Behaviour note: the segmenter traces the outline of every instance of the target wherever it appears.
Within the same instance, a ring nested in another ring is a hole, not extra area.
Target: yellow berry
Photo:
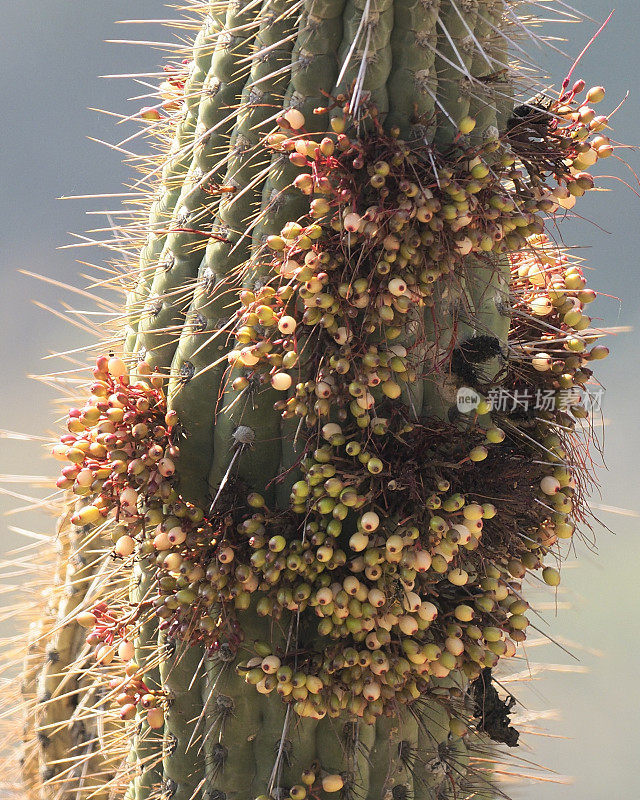
[[[458,127],[461,133],[465,135],[471,133],[474,129],[476,125],[476,120],[469,116],[465,116],[459,123]]]
[[[469,456],[470,460],[474,462],[478,462],[482,461],[487,458],[488,454],[488,450],[482,446],[477,446],[470,451]]]
[[[555,587],[560,584],[560,575],[559,571],[552,567],[545,567],[542,572],[542,576],[544,581],[550,586]]]
[[[338,774],[331,774],[323,777],[322,782],[322,787],[324,792],[331,793],[339,791],[343,788],[344,784],[343,778]]]

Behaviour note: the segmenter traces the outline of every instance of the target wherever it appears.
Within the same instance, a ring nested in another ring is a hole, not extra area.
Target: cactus
[[[33,642],[24,676],[29,754],[24,763],[24,787],[31,797],[205,800],[498,797],[485,756],[488,739],[516,745],[507,707],[489,684],[498,660],[512,658],[530,625],[521,580],[536,571],[550,587],[559,582],[560,542],[588,519],[587,410],[581,390],[591,377],[590,363],[608,354],[583,309],[594,298],[576,261],[544,233],[557,213],[594,186],[587,168],[611,153],[606,119],[591,109],[605,91],[566,80],[557,96],[539,96],[513,109],[516,66],[507,61],[515,11],[506,0],[255,0],[201,5],[202,22],[187,65],[171,66],[157,105],[140,113],[168,141],[137,265],[128,281],[120,352],[97,357],[89,393],[71,413],[54,455],[67,463],[57,485],[68,497],[61,538],[67,585]],[[484,714],[490,697],[501,713]]]

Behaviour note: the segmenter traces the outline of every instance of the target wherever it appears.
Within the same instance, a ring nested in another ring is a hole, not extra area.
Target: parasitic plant
[[[557,586],[563,541],[588,522],[589,458],[588,394],[593,362],[608,355],[584,307],[595,299],[572,252],[556,244],[548,230],[595,184],[587,169],[612,153],[607,120],[593,109],[605,92],[568,77],[557,94],[522,92],[519,35],[534,19],[512,0],[233,0],[189,5],[190,28],[199,27],[185,61],[167,64],[157,103],[138,115],[164,147],[144,181],[144,213],[128,233],[133,262],[117,279],[127,294],[120,327],[101,356],[53,454],[63,462],[56,576],[38,621],[31,626],[21,689],[26,713],[21,798],[241,800],[492,798],[502,794],[492,780],[490,739],[515,746],[519,737],[492,683],[492,669],[515,655],[529,628],[526,575]]]

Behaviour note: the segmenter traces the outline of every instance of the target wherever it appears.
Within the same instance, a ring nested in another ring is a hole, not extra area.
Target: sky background
[[[168,37],[156,27],[114,25],[125,17],[156,18],[174,14],[158,0],[108,0],[0,0],[0,218],[2,225],[0,253],[0,364],[0,428],[39,434],[53,429],[52,391],[26,376],[50,371],[56,362],[41,361],[46,352],[78,347],[78,333],[68,324],[35,306],[32,300],[59,307],[62,299],[87,308],[59,290],[17,273],[23,268],[69,284],[80,284],[74,251],[58,249],[72,240],[69,232],[81,233],[98,223],[84,212],[105,207],[102,201],[58,200],[62,195],[117,192],[132,174],[116,154],[86,137],[117,141],[112,119],[88,110],[97,107],[130,114],[139,106],[126,100],[139,91],[127,80],[101,80],[100,74],[153,71],[162,59],[158,49],[104,43],[106,39]],[[599,528],[597,554],[580,545],[564,568],[557,612],[546,595],[548,629],[557,640],[569,643],[577,661],[551,645],[527,650],[531,662],[567,666],[574,671],[549,670],[516,689],[529,710],[557,711],[529,725],[541,735],[526,735],[519,757],[546,766],[548,781],[571,775],[572,783],[549,783],[509,788],[511,795],[519,800],[636,800],[640,795],[637,742],[640,737],[640,634],[638,592],[640,565],[639,519],[602,510],[599,515],[612,532]],[[592,308],[612,326],[631,326],[634,330],[609,342],[614,354],[597,369],[607,389],[603,404],[607,470],[601,473],[602,505],[640,511],[640,372],[638,354],[640,199],[621,183],[602,178],[597,185],[614,191],[590,195],[578,208],[585,219],[564,224],[564,236],[588,260],[590,286],[613,297],[600,299]],[[640,143],[640,48],[636,47],[640,20],[638,0],[618,0],[613,19],[574,75],[607,87],[606,110],[612,109],[628,90],[630,97],[615,118],[615,138],[628,144]],[[39,446],[0,439],[0,474],[54,474],[56,465],[43,457]],[[48,533],[54,528],[51,520],[31,514],[0,519],[0,551],[24,543],[7,528],[16,525]],[[546,31],[571,39],[561,46],[575,57],[598,26],[588,22],[574,26],[546,26]],[[531,50],[558,85],[572,63],[555,53]],[[574,5],[601,22],[612,8],[601,0],[575,0]],[[596,173],[613,172],[633,184],[633,174],[610,158]],[[8,512],[22,502],[0,494],[0,508]],[[27,486],[1,481],[0,490],[29,493]],[[640,169],[640,154],[630,151],[625,156],[634,170]]]

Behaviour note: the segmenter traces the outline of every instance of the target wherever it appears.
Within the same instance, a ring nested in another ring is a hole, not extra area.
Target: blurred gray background
[[[53,428],[52,392],[26,375],[49,371],[56,362],[42,362],[44,353],[76,347],[80,339],[72,327],[33,305],[32,300],[58,306],[63,299],[85,309],[88,304],[65,297],[61,291],[17,273],[22,268],[78,284],[74,251],[56,249],[72,240],[68,233],[95,228],[98,218],[84,216],[87,210],[107,207],[103,201],[57,200],[61,195],[118,192],[131,173],[114,152],[86,139],[90,136],[115,142],[123,127],[116,132],[110,119],[86,109],[96,107],[131,114],[140,104],[126,103],[127,96],[140,93],[128,80],[100,80],[99,74],[152,71],[162,60],[158,49],[104,43],[104,39],[141,38],[157,40],[171,35],[153,26],[115,26],[115,21],[126,17],[157,18],[173,14],[158,0],[108,0],[0,0],[0,219],[2,224],[0,314],[2,333],[0,340],[0,428],[40,434]],[[638,592],[640,565],[639,521],[635,515],[604,512],[599,515],[612,532],[599,528],[597,554],[580,545],[565,567],[557,612],[548,596],[545,614],[552,636],[569,645],[578,662],[551,645],[527,650],[532,663],[558,664],[516,690],[530,710],[559,710],[557,715],[527,724],[540,735],[527,735],[518,754],[523,762],[512,770],[533,773],[533,762],[545,766],[544,783],[505,787],[518,800],[636,800],[639,796],[640,691],[637,665],[640,659],[640,636]],[[564,240],[579,247],[593,270],[590,285],[618,299],[599,299],[594,310],[611,326],[638,326],[639,307],[640,199],[622,184],[601,178],[597,184],[614,192],[593,194],[577,207],[584,218],[564,225]],[[608,471],[601,472],[603,506],[640,511],[640,366],[636,331],[612,339],[613,357],[597,366],[607,390],[603,405]],[[615,118],[615,138],[626,143],[640,142],[640,50],[637,45],[640,16],[637,0],[619,0],[614,18],[575,73],[589,84],[607,84],[606,110],[611,110],[629,89],[630,98]],[[56,464],[43,458],[40,446],[0,439],[0,474],[54,474]],[[6,528],[12,524],[50,533],[53,522],[34,514],[1,519],[0,550],[24,543]],[[598,26],[588,22],[576,26],[546,26],[546,31],[571,40],[562,46],[575,57]],[[533,46],[529,48],[559,84],[572,62]],[[576,0],[575,5],[601,23],[612,8],[601,0]],[[611,158],[599,166],[597,174],[612,172],[633,184],[634,176]],[[23,504],[21,500],[0,494],[0,505],[5,512]],[[29,494],[29,487],[4,481],[0,489]],[[627,158],[634,170],[640,167],[640,155],[628,151]]]

